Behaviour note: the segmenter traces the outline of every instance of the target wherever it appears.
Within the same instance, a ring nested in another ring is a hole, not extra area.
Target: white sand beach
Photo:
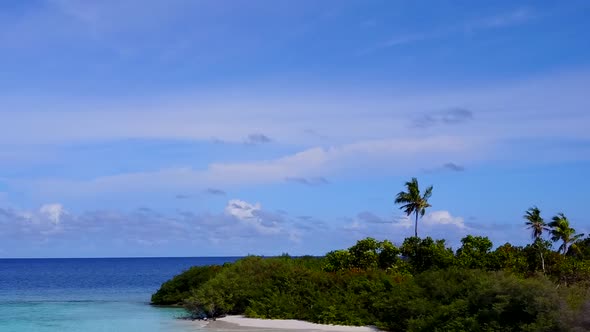
[[[297,320],[265,319],[247,318],[243,316],[227,316],[208,323],[208,327],[212,328],[229,329],[231,325],[238,328],[257,329],[301,330],[308,331],[321,331],[344,332],[372,332],[379,331],[377,328],[365,326],[365,327],[318,324]]]

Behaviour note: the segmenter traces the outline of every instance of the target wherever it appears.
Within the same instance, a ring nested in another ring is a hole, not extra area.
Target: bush
[[[384,328],[396,331],[551,331],[566,330],[558,318],[562,303],[552,283],[546,279],[520,279],[513,275],[500,272],[493,272],[459,269],[429,271],[421,274],[411,281],[400,285],[394,297],[383,297],[378,309],[381,313],[379,325]]]
[[[431,269],[443,269],[453,265],[454,263],[454,255],[452,249],[446,247],[444,239],[435,241],[429,237],[422,239],[415,237],[411,237],[405,239],[402,245],[401,250],[402,256],[406,258],[411,267],[413,273],[419,273]]]
[[[486,237],[474,236],[469,235],[461,240],[462,246],[457,251],[456,256],[458,265],[465,268],[472,269],[485,269],[492,264],[491,259],[490,251],[493,245],[491,241]]]
[[[357,241],[355,245],[346,250],[338,250],[329,252],[326,256],[324,270],[333,272],[352,269],[361,270],[387,269],[396,266],[400,261],[399,255],[400,250],[387,240],[380,242],[370,237],[365,239]]]
[[[190,291],[199,287],[220,272],[222,268],[221,266],[197,266],[191,268],[168,281],[164,283],[156,293],[151,296],[151,303],[157,305],[172,305],[181,304],[191,295]]]
[[[590,322],[585,315],[590,309],[590,262],[574,255],[566,256],[549,251],[543,252],[547,275],[539,274],[540,249],[529,245],[524,248],[506,244],[491,252],[491,243],[487,238],[467,236],[456,255],[442,240],[407,238],[400,249],[388,241],[379,242],[371,238],[361,240],[347,250],[331,251],[325,258],[309,257],[294,258],[287,255],[273,258],[248,257],[222,267],[194,267],[165,283],[152,298],[153,304],[172,304],[182,302],[193,318],[212,318],[230,314],[243,314],[249,317],[284,319],[297,319],[319,323],[354,325],[375,325],[384,329],[395,331],[579,331],[589,328]]]
[[[228,314],[244,314],[250,317],[265,318],[300,319],[312,322],[353,325],[366,325],[374,322],[374,317],[371,313],[375,295],[392,288],[393,277],[380,270],[369,272],[345,271],[333,273],[318,269],[310,268],[297,259],[288,259],[249,257],[237,262],[197,289],[187,301],[187,307],[193,316],[219,317]]]

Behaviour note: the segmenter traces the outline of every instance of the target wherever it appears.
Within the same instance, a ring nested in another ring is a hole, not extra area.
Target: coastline
[[[214,321],[210,321],[206,324],[207,328],[227,330],[228,329],[277,329],[284,330],[317,331],[348,332],[375,332],[380,330],[375,327],[365,326],[353,326],[335,325],[319,324],[298,320],[248,318],[241,315],[231,315],[220,318],[218,318]]]

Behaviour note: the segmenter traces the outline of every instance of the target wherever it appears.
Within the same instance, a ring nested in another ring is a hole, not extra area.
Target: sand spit
[[[224,330],[237,330],[241,329],[245,330],[262,329],[285,330],[316,331],[349,332],[374,332],[379,331],[377,328],[371,327],[343,326],[339,325],[330,325],[318,324],[297,320],[265,319],[247,318],[243,316],[228,316],[216,319],[216,321],[211,321],[206,325],[209,328]]]

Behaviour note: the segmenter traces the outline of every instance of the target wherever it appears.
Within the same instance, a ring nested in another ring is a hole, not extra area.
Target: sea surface
[[[109,258],[87,259],[0,259],[0,332],[22,332],[37,331],[41,332],[98,331],[138,331],[142,332],[163,331],[199,331],[198,324],[177,318],[184,315],[183,309],[154,307],[149,305],[151,294],[155,292],[163,282],[192,266],[218,264],[235,261],[236,257],[199,257],[195,258]]]

